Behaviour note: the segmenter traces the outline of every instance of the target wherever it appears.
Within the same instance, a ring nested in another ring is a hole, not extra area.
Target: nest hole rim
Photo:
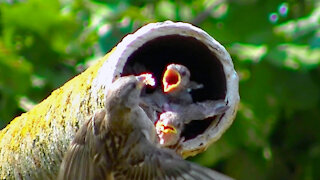
[[[226,76],[224,70],[223,65],[220,61],[219,56],[212,51],[207,45],[194,37],[190,36],[185,36],[177,34],[171,34],[158,37],[148,41],[143,44],[136,50],[129,55],[123,69],[121,76],[133,74],[137,75],[146,72],[154,73],[157,82],[162,82],[161,77],[163,76],[163,72],[166,68],[166,66],[172,63],[181,64],[185,65],[191,71],[191,80],[205,85],[203,89],[195,90],[191,92],[194,102],[200,102],[206,100],[214,100],[225,99],[227,90]],[[192,125],[187,125],[182,134],[185,138],[185,142],[194,139],[199,135],[206,131],[214,121],[218,121],[217,116],[213,116],[202,121],[191,121]],[[144,70],[137,70],[131,69],[136,63],[141,63],[146,66]],[[195,59],[199,59],[204,62],[195,62]],[[212,96],[205,96],[208,94]],[[184,133],[189,132],[191,133]]]

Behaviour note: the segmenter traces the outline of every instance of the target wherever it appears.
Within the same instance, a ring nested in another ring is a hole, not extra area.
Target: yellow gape
[[[164,74],[162,81],[162,82],[164,86],[164,92],[166,93],[176,89],[176,88],[180,86],[179,85],[181,82],[181,77],[178,71],[171,69],[167,69]]]
[[[162,122],[158,121],[156,124],[156,129],[162,132],[167,134],[168,133],[172,133],[176,134],[177,132],[176,128],[174,128],[174,127],[170,125],[166,125]]]

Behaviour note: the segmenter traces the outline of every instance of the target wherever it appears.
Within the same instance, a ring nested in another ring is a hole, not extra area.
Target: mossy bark
[[[10,124],[0,132],[0,179],[56,179],[60,164],[64,154],[67,149],[70,142],[76,132],[85,120],[95,111],[103,107],[104,91],[105,87],[101,86],[91,86],[96,77],[99,69],[107,59],[108,55],[104,57],[100,59],[97,63],[89,68],[84,72],[74,78],[58,89],[52,92],[50,96],[37,105],[31,110],[12,120]]]

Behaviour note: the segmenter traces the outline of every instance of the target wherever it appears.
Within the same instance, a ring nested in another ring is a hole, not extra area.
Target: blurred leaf
[[[294,0],[285,2],[281,0],[268,1],[260,0],[223,1],[217,0],[179,1],[167,0],[126,0],[122,1],[108,0],[51,0],[47,1],[37,0],[5,0],[0,2],[0,128],[4,126],[13,118],[48,96],[52,90],[60,86],[107,52],[119,42],[125,35],[134,31],[146,23],[167,20],[193,22],[225,46],[232,56],[235,67],[240,77],[240,91],[241,101],[237,118],[220,140],[210,147],[203,154],[196,156],[192,160],[238,179],[320,179],[320,135],[318,131],[320,115],[320,32],[319,28],[320,6],[319,2],[314,0],[300,1]],[[270,20],[270,14],[277,17],[275,21]]]
[[[157,18],[160,19],[164,20],[171,19],[175,19],[175,6],[173,2],[167,1],[160,1],[157,5],[155,11],[157,15]]]
[[[129,19],[124,19],[123,21],[119,23],[115,23],[112,25],[105,25],[100,27],[99,36],[99,44],[103,52],[107,52],[114,46],[118,43],[121,38],[122,37],[132,31],[133,27],[133,22]]]
[[[235,56],[237,56],[238,59],[243,61],[258,62],[266,55],[267,51],[267,47],[264,45],[258,45],[248,44],[236,43],[229,47],[229,52]]]
[[[5,47],[0,38],[0,128],[5,126],[11,119],[15,117],[18,110],[17,98],[23,94],[27,93],[31,85],[30,78],[32,71],[32,65],[22,57],[19,57],[11,52],[10,50]]]
[[[0,87],[2,92],[10,94],[21,94],[26,93],[30,85],[30,78],[32,71],[32,65],[21,57],[18,57],[13,54],[10,53],[10,51],[6,51],[6,52],[2,50],[0,54]],[[0,47],[1,45],[1,40],[0,42]]]
[[[302,17],[296,20],[292,20],[279,25],[274,28],[276,29],[274,29],[276,33],[284,36],[288,39],[293,40],[303,37],[308,33],[312,33],[320,28],[319,20],[320,16],[320,7],[316,8],[315,8],[311,14],[305,17]]]
[[[274,61],[277,60],[282,60],[278,62],[282,66],[283,66],[294,69],[303,69],[316,68],[320,63],[320,48],[317,48],[311,49],[310,46],[305,45],[287,44],[282,44],[277,47],[277,49],[273,49],[270,53],[269,57]]]

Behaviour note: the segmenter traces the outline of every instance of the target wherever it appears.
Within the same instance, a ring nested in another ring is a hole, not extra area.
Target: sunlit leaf
[[[243,61],[258,62],[266,55],[267,51],[267,46],[265,45],[255,45],[251,44],[235,43],[229,49],[230,53],[238,57],[238,59]]]
[[[292,69],[305,69],[316,68],[320,63],[320,48],[315,48],[311,49],[310,46],[306,45],[290,44],[281,44],[275,49],[273,49],[269,55],[273,62]]]
[[[313,33],[315,30],[319,29],[320,8],[320,7],[316,8],[315,8],[311,14],[305,17],[302,17],[296,20],[292,20],[279,25],[274,28],[276,29],[274,29],[276,33],[284,36],[289,39],[296,39],[304,36],[309,33]]]

